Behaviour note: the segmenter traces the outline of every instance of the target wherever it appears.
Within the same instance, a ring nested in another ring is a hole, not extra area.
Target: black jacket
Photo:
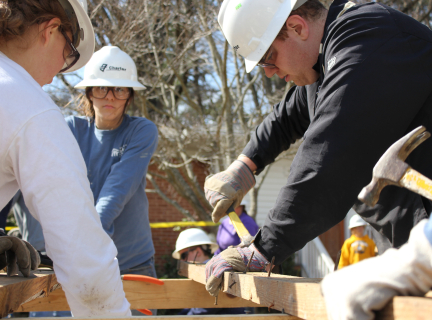
[[[379,203],[371,209],[357,200],[357,195],[371,180],[373,167],[388,147],[407,133],[421,125],[432,131],[432,32],[425,26],[406,15],[379,3],[356,5],[337,18],[347,1],[336,0],[330,7],[322,40],[323,50],[318,62],[320,77],[314,85],[292,88],[281,102],[274,106],[274,110],[257,128],[251,140],[242,152],[258,166],[258,173],[299,138],[304,139],[292,164],[287,184],[280,191],[277,202],[268,215],[255,243],[259,250],[269,259],[276,255],[276,263],[282,262],[287,256],[300,249],[308,242],[341,221],[352,206],[369,223],[388,238],[395,248],[407,242],[411,228],[422,219],[428,217],[431,211],[431,202],[407,190],[393,186],[385,187],[381,194]],[[432,137],[414,150],[407,160],[412,167],[432,179]]]

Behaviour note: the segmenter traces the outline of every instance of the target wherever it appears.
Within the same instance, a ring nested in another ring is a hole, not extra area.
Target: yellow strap
[[[150,227],[154,229],[159,228],[164,228],[183,227],[198,227],[213,226],[217,226],[221,224],[219,223],[215,223],[211,221],[181,221],[179,222],[168,222],[150,223]],[[15,226],[8,226],[5,228],[7,232],[14,228],[18,228]]]
[[[237,214],[233,211],[228,214],[235,229],[239,237],[242,238],[249,235],[250,236],[249,232],[248,231],[245,227],[244,225]]]

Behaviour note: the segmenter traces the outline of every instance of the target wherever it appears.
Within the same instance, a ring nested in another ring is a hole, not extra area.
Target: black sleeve
[[[306,91],[304,87],[293,87],[288,92],[282,101],[274,106],[272,111],[256,129],[249,142],[244,149],[242,153],[252,160],[257,166],[256,174],[259,174],[268,164],[272,163],[279,154],[287,149],[298,139],[302,138],[310,122],[309,118]]]
[[[389,146],[419,124],[413,121],[426,103],[430,104],[432,82],[426,70],[431,67],[431,43],[400,31],[386,10],[381,8],[379,13],[365,10],[359,17],[355,11],[332,27],[324,45],[324,64],[326,74],[317,98],[316,111],[292,165],[287,183],[280,191],[275,205],[269,213],[262,228],[255,241],[257,247],[269,260],[275,255],[277,265],[291,254],[300,249],[308,242],[341,221],[355,201],[362,187],[369,183],[374,165]],[[413,46],[420,49],[413,53]]]

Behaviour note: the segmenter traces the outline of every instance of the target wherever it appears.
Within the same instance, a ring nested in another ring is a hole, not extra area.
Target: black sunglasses
[[[60,69],[60,73],[64,72],[68,70],[74,66],[79,59],[80,55],[78,51],[75,47],[72,42],[69,38],[66,33],[60,25],[59,29],[62,34],[66,40],[66,42],[65,47],[63,52],[64,60],[66,64],[66,67],[61,70]]]

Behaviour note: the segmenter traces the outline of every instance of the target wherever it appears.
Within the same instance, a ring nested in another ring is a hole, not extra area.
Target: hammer
[[[409,190],[419,194],[424,197],[432,200],[432,181],[413,169],[404,162],[410,153],[420,144],[430,137],[430,133],[426,131],[426,127],[420,126],[406,135],[396,142],[384,153],[375,166],[373,170],[373,177],[371,183],[362,189],[358,197],[363,202],[369,206],[374,206],[378,201],[381,190],[388,185],[394,185],[407,188]]]

